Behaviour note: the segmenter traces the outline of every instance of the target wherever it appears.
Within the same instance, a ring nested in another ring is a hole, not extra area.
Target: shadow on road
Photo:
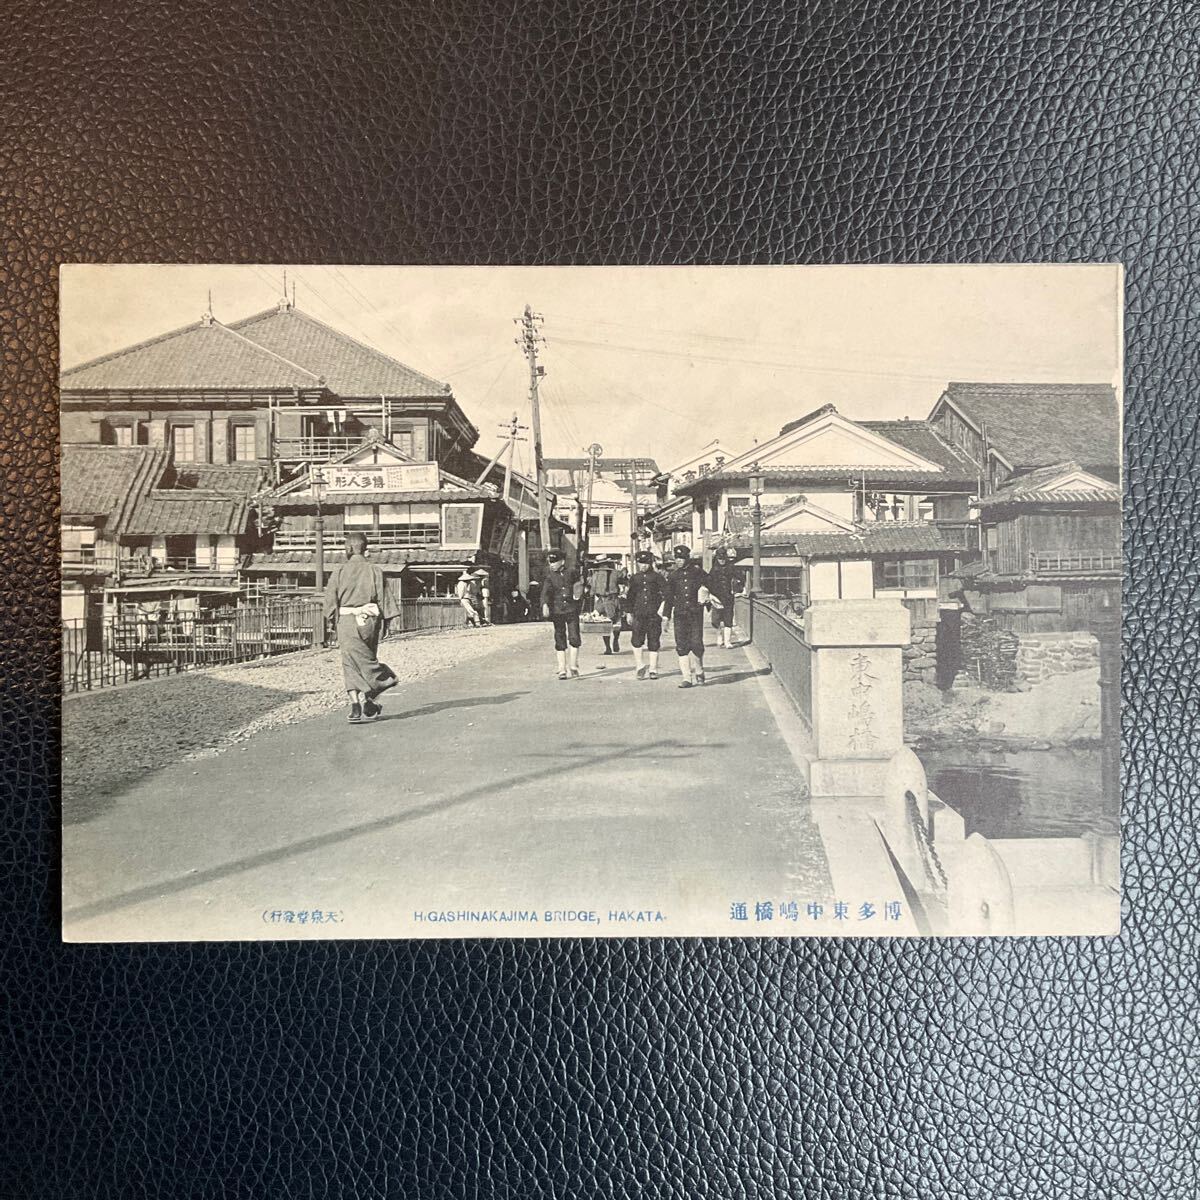
[[[739,671],[730,673],[730,668],[719,668],[714,672],[706,671],[706,682],[704,686],[708,687],[739,682],[743,680],[760,676],[766,676],[771,673],[769,669]],[[709,678],[710,674],[716,677]]]
[[[508,703],[527,695],[527,691],[502,693],[494,696],[465,697],[432,703],[418,708],[382,715],[376,723],[405,720],[433,715],[442,711]]]
[[[157,881],[122,894],[97,900],[68,910],[63,915],[64,922],[80,921],[126,909],[147,901],[185,892],[204,884],[221,880],[332,846],[375,834],[437,814],[480,798],[494,798],[498,791],[496,780],[491,780],[456,795],[434,801],[343,829],[315,836],[203,870],[190,871],[180,878]],[[611,760],[617,752],[612,745],[596,748],[571,760],[503,780],[503,790],[507,791],[543,781],[569,771],[577,771],[581,765],[597,765]],[[664,752],[711,749],[716,743],[692,744],[673,739],[666,739],[631,748],[625,747],[621,755],[624,759],[677,757]]]

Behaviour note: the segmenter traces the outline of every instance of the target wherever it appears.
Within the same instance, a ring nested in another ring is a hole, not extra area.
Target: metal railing
[[[323,625],[319,600],[296,599],[210,612],[157,616],[150,613],[131,613],[63,622],[62,635],[63,690],[71,694],[204,667],[234,663],[309,648],[318,642]]]
[[[756,649],[765,659],[792,702],[807,728],[812,730],[812,650],[804,640],[803,629],[795,616],[789,617],[761,597],[751,596],[735,598],[735,613],[738,624],[747,631]]]
[[[306,460],[325,461],[348,452],[362,443],[362,437],[340,435],[274,438],[274,454],[277,459],[289,461],[302,461]]]
[[[327,530],[324,535],[325,549],[340,547],[347,532],[362,532],[366,538],[368,546],[377,549],[393,549],[438,547],[441,541],[441,531],[437,525],[396,527],[374,530],[339,529],[334,531]],[[277,530],[273,537],[273,549],[277,551],[292,550],[315,552],[317,535],[311,530]]]
[[[1119,552],[1084,552],[1033,550],[1028,555],[1029,568],[1030,572],[1048,571],[1066,573],[1083,573],[1101,571],[1120,570],[1123,558]]]

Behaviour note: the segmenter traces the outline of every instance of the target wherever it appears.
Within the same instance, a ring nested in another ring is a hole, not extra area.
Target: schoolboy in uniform
[[[625,601],[632,628],[632,644],[637,668],[636,675],[637,680],[657,679],[658,658],[661,642],[661,610],[666,597],[667,578],[655,569],[655,560],[652,552],[642,551],[636,554],[638,572],[629,582]]]
[[[580,618],[582,587],[576,572],[566,570],[564,556],[561,551],[551,550],[546,556],[549,569],[541,589],[542,610],[545,617],[552,620],[559,680],[579,676],[578,656],[581,643]]]
[[[714,563],[709,573],[713,598],[721,604],[719,608],[713,606],[712,623],[717,632],[717,646],[723,648],[733,648],[734,596],[741,591],[743,583],[740,573],[736,572],[732,554],[724,548],[718,548],[714,554]]]
[[[704,647],[704,623],[705,607],[711,600],[711,582],[700,561],[691,557],[690,548],[680,545],[672,550],[678,565],[668,578],[663,612],[669,626],[673,619],[675,624],[675,643],[682,679],[678,687],[687,688],[706,682],[703,667]]]

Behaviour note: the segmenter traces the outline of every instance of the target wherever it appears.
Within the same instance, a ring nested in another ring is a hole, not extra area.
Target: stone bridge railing
[[[1117,839],[1092,835],[1077,838],[989,839],[975,832],[967,837],[962,818],[929,790],[922,762],[904,744],[902,653],[910,638],[910,613],[898,600],[818,601],[807,608],[801,624],[747,598],[737,600],[736,617],[743,630],[753,630],[750,653],[768,666],[798,711],[806,736],[807,792],[826,850],[835,889],[842,895],[879,895],[882,886],[907,899],[907,922],[896,932],[941,935],[1036,935],[1116,933],[1119,922],[1119,853]]]

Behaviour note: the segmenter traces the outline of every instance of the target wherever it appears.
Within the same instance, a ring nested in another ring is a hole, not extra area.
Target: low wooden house
[[[999,626],[1017,633],[1087,630],[1100,609],[1120,606],[1122,564],[1121,541],[1121,495],[1118,486],[1072,462],[1064,462],[1034,470],[1014,478],[977,502],[984,543],[983,559],[957,572],[965,601],[973,612],[994,618]]]

